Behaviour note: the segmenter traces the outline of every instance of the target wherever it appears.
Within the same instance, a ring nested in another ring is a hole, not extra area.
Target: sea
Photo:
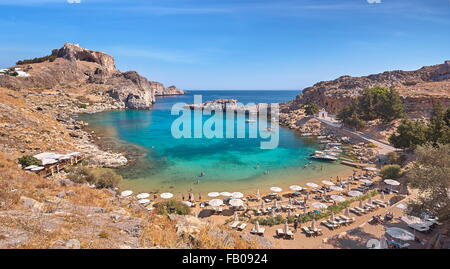
[[[293,100],[300,91],[278,90],[234,90],[204,91],[188,91],[183,95],[159,97],[151,110],[139,110],[105,111],[92,114],[83,114],[78,117],[88,123],[90,130],[94,131],[99,142],[107,142],[113,149],[134,152],[135,157],[131,164],[116,171],[125,178],[120,184],[120,190],[128,189],[138,192],[170,192],[178,196],[190,191],[201,193],[216,192],[255,192],[259,189],[261,193],[269,192],[269,188],[276,186],[287,190],[290,185],[303,185],[307,182],[318,182],[350,173],[351,169],[340,164],[313,160],[308,157],[316,150],[323,149],[313,137],[303,137],[291,130],[280,127],[278,147],[270,149],[261,149],[261,141],[268,140],[260,137],[251,138],[246,131],[245,138],[208,138],[204,136],[197,138],[175,138],[172,132],[172,124],[182,114],[172,113],[173,106],[181,103],[190,104],[194,103],[194,95],[200,95],[203,102],[219,99],[237,99],[241,104],[258,103],[270,104]],[[223,118],[223,127],[229,121],[236,121],[236,119]],[[212,115],[205,115],[202,118],[203,123]],[[246,122],[246,126],[250,129],[249,125],[256,123]]]

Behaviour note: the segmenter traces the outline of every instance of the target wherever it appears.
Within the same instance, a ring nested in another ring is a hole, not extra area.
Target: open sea
[[[322,162],[309,159],[309,155],[322,147],[312,138],[302,137],[287,129],[279,128],[279,147],[272,149],[260,149],[260,141],[268,139],[254,138],[229,139],[223,138],[174,138],[171,133],[171,124],[179,115],[171,115],[171,109],[174,104],[180,102],[190,104],[194,102],[194,95],[202,95],[203,102],[216,99],[233,98],[244,104],[251,103],[276,103],[292,100],[300,92],[279,90],[267,91],[190,91],[183,95],[158,98],[151,110],[137,110],[109,111],[80,115],[79,118],[89,123],[90,128],[103,140],[113,142],[128,151],[136,151],[137,160],[127,167],[117,170],[124,178],[120,186],[121,189],[130,189],[136,192],[171,192],[177,195],[185,193],[191,189],[195,192],[204,193],[214,191],[238,191],[255,192],[258,188],[262,193],[269,192],[269,187],[276,186],[285,188],[293,184],[302,185],[307,182],[316,182],[349,173],[351,168],[335,163]]]

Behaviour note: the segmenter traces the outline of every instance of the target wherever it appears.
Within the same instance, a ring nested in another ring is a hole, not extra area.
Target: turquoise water
[[[292,183],[300,184],[306,180],[317,180],[328,179],[330,173],[334,174],[342,172],[344,168],[340,165],[314,161],[306,166],[310,162],[309,155],[320,147],[314,140],[301,137],[289,130],[280,128],[279,135],[279,146],[274,149],[260,149],[261,138],[228,139],[186,138],[176,139],[171,136],[171,124],[179,116],[170,114],[171,106],[178,102],[193,103],[193,94],[199,94],[203,95],[203,101],[225,98],[234,98],[245,104],[252,102],[264,102],[268,103],[292,100],[298,92],[294,91],[192,91],[185,95],[159,98],[151,111],[144,111],[131,110],[103,112],[80,116],[81,119],[87,121],[93,129],[101,132],[104,139],[116,138],[124,143],[137,146],[144,154],[131,166],[118,170],[126,179],[122,184],[121,188],[128,188],[137,191],[170,191],[176,193],[186,192],[190,188],[199,192],[248,190],[273,186],[286,186]],[[200,176],[203,171],[204,175]]]

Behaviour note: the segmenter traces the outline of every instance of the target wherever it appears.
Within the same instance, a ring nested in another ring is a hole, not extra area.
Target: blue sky
[[[153,80],[188,89],[301,89],[322,80],[334,79],[342,75],[358,76],[398,69],[410,70],[450,60],[450,0],[242,0],[83,0],[78,4],[70,4],[65,0],[0,0],[0,23],[2,30],[0,37],[0,68],[12,65],[19,59],[48,55],[51,49],[61,47],[64,42],[78,43],[83,47],[106,52],[115,57],[117,65],[122,71],[135,70]]]

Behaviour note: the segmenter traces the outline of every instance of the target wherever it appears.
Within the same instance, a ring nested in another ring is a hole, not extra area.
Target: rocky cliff
[[[364,89],[376,86],[380,86],[392,88],[398,90],[403,100],[406,112],[415,116],[427,116],[435,103],[440,103],[444,106],[450,106],[450,61],[447,61],[442,64],[438,65],[423,67],[414,71],[389,71],[372,75],[359,77],[343,76],[331,81],[323,81],[305,89],[297,96],[295,100],[281,104],[282,111],[286,112],[295,110],[299,108],[301,104],[311,103],[315,103],[332,113],[336,113],[345,105],[349,103],[361,93]]]
[[[38,59],[49,59],[47,60],[31,60],[31,63],[14,66],[13,68],[19,68],[30,76],[23,77],[4,75],[0,75],[0,87],[4,87],[12,89],[54,89],[58,88],[84,94],[90,94],[95,91],[96,95],[113,98],[120,105],[125,108],[136,109],[148,109],[155,101],[155,95],[180,94],[185,93],[172,86],[166,89],[162,83],[150,81],[145,78],[134,71],[122,72],[116,68],[114,58],[108,54],[83,48],[76,44],[65,43],[62,48],[53,50],[51,55]]]

